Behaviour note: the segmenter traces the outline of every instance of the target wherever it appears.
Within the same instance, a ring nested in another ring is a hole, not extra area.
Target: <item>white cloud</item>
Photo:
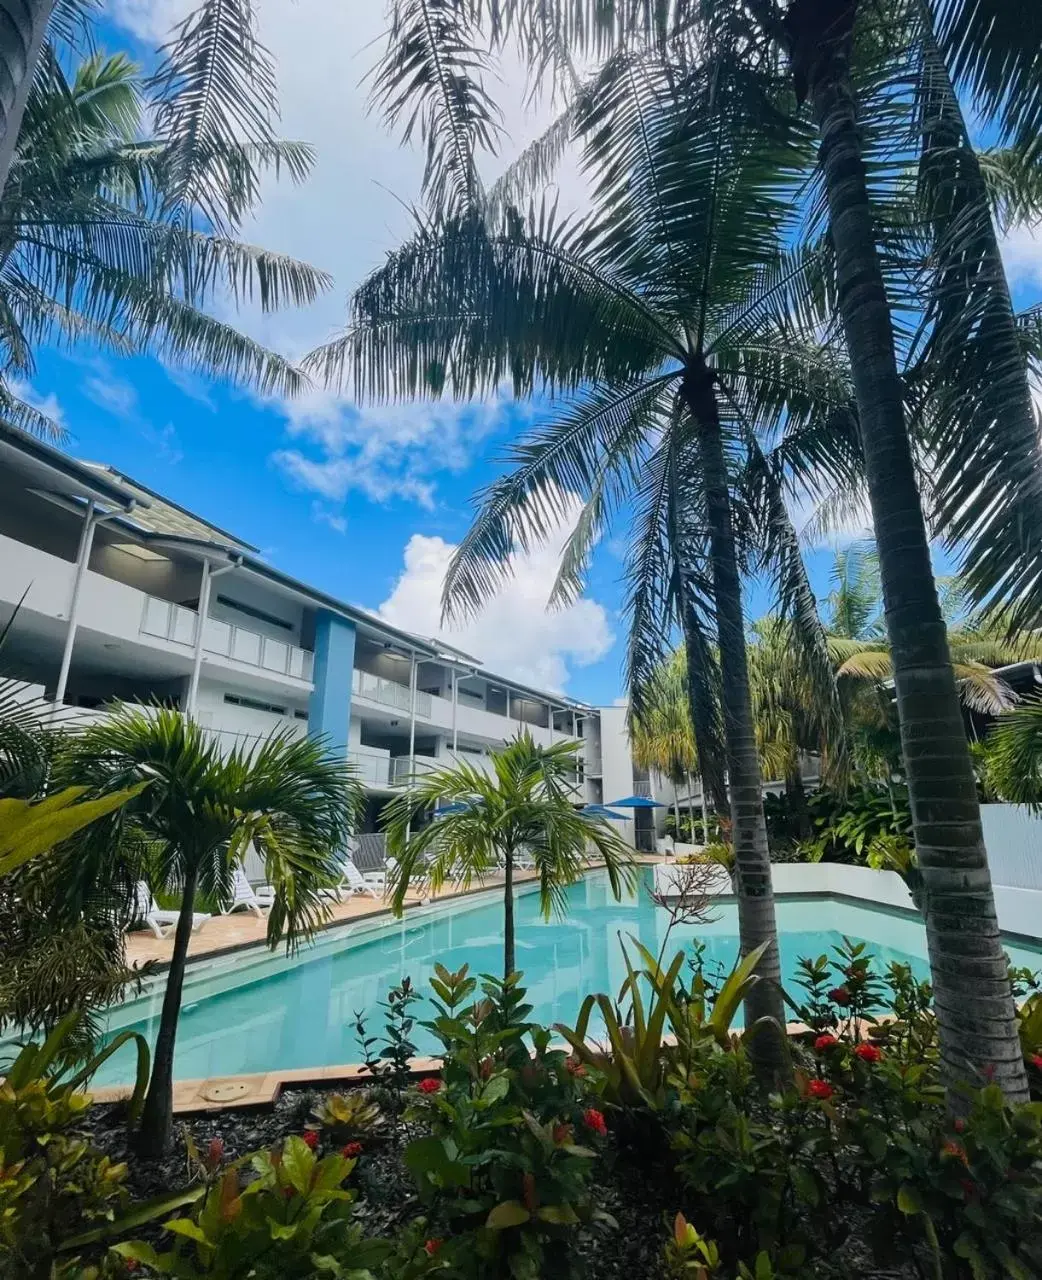
[[[465,405],[444,401],[397,404],[361,409],[330,394],[313,393],[305,400],[285,405],[290,437],[301,445],[276,451],[272,461],[297,484],[331,502],[342,502],[350,493],[360,493],[375,503],[397,498],[414,502],[428,510],[435,506],[435,476],[439,473],[458,473],[466,469],[485,440],[498,425],[507,403],[504,397]]]
[[[140,408],[137,390],[132,384],[111,374],[107,369],[105,372],[89,376],[83,384],[84,393],[101,408],[123,419],[132,419],[137,417]]]
[[[1026,225],[1019,225],[1010,229],[1000,240],[1001,254],[1008,274],[1012,283],[1020,285],[1042,285],[1042,227],[1033,227]]]
[[[593,599],[581,598],[567,608],[548,613],[545,607],[569,527],[563,525],[546,544],[526,555],[516,556],[510,580],[478,617],[454,629],[441,627],[441,593],[445,574],[455,547],[441,538],[414,534],[404,549],[404,568],[389,597],[378,610],[389,623],[424,636],[436,637],[479,658],[491,671],[552,692],[565,689],[572,669],[595,663],[607,654],[615,641],[606,609]]]

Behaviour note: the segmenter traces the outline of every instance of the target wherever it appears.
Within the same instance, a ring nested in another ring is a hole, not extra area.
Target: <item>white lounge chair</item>
[[[157,939],[163,939],[176,925],[180,914],[178,910],[161,909],[156,902],[151,890],[145,881],[138,881],[135,887],[135,914],[153,933]],[[192,932],[196,932],[212,917],[208,913],[194,913],[192,919]]]
[[[229,915],[241,908],[254,912],[259,919],[264,920],[265,916],[262,903],[242,868],[238,866],[233,870],[232,897],[230,903],[224,910],[222,914]]]
[[[323,890],[323,894],[341,901],[345,896],[358,895],[366,895],[376,898],[382,898],[386,888],[386,873],[377,871],[363,873],[358,869],[351,856],[347,854],[340,863],[342,875],[340,882],[330,889]]]

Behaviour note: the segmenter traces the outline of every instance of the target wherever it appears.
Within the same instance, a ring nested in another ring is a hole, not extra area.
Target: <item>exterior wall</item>
[[[1005,804],[986,804],[981,806],[981,818],[991,874],[994,885],[1042,891],[1042,819],[1034,814],[1027,807]]]
[[[354,625],[332,614],[324,612],[317,617],[314,668],[314,687],[309,706],[309,733],[325,737],[333,749],[346,752],[350,738],[351,706],[356,633]]]
[[[285,712],[281,714],[225,701],[225,695],[241,696],[241,690],[228,688],[219,682],[201,681],[197,701],[197,718],[200,724],[218,734],[227,745],[248,745],[277,731],[303,736],[308,730],[308,722],[293,715],[295,708],[287,702],[280,704],[277,699],[272,699],[272,705],[286,705]],[[257,701],[265,700],[258,694]]]
[[[602,784],[603,782],[603,802],[609,806],[612,800],[633,794],[635,789],[634,772],[630,752],[627,725],[628,708],[624,706],[599,707]],[[615,824],[620,834],[630,843],[634,843],[635,827],[633,817],[628,817],[626,821]]]
[[[193,607],[197,607],[201,583],[201,566],[197,563],[177,560],[145,552],[123,536],[119,537],[102,525],[96,529],[89,565],[90,569],[97,574],[135,588],[141,592],[180,604],[191,602]]]

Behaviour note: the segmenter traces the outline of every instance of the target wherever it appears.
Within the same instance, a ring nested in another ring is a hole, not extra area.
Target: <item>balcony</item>
[[[393,757],[389,762],[390,766],[390,783],[394,786],[401,786],[408,785],[414,775],[430,772],[442,765],[449,763],[427,757],[417,756],[413,762],[408,756]]]
[[[293,645],[213,618],[207,618],[204,625],[203,646],[204,652],[255,667],[264,671],[309,682],[313,679],[313,653]],[[195,611],[152,596],[146,596],[140,628],[140,634],[192,647],[199,615]]]
[[[379,787],[388,787],[390,783],[390,760],[388,756],[362,750],[348,752],[348,762],[355,770],[358,778],[363,784]]]
[[[359,697],[407,713],[411,711],[413,693],[409,686],[356,669],[353,673],[352,684],[353,693]],[[415,704],[416,714],[426,719],[431,717],[432,699],[430,694],[417,690],[415,694]]]

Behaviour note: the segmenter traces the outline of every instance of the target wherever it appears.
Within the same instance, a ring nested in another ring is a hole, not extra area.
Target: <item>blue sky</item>
[[[318,390],[299,403],[264,402],[254,394],[164,367],[156,361],[41,350],[32,393],[61,412],[74,454],[110,463],[258,546],[273,563],[307,582],[427,635],[438,628],[437,596],[446,559],[470,523],[472,494],[494,476],[504,445],[531,417],[532,408],[499,401],[477,407],[412,405],[360,410],[338,395]],[[324,341],[342,320],[349,290],[408,232],[407,204],[417,197],[422,164],[418,154],[401,148],[365,110],[364,74],[373,60],[384,6],[371,0],[258,0],[261,34],[279,61],[284,134],[313,142],[319,152],[316,169],[305,188],[273,188],[247,235],[257,243],[304,258],[334,274],[335,291],[301,313],[239,317],[251,333],[295,356]],[[516,583],[480,619],[448,637],[501,672],[597,703],[611,703],[621,694],[622,635],[619,545],[608,539],[598,550],[585,598],[571,609],[549,617],[542,608],[556,562],[553,546],[519,564]],[[109,0],[98,43],[146,58],[171,24],[191,8],[191,0]],[[1042,248],[1020,234],[1009,241],[1008,256],[1021,306],[1042,296]],[[515,150],[539,128],[539,118],[507,112]],[[832,552],[818,549],[807,558],[817,591],[825,593]],[[748,602],[753,616],[768,607],[765,592],[754,588]],[[568,202],[568,173],[562,177],[562,199]]]

